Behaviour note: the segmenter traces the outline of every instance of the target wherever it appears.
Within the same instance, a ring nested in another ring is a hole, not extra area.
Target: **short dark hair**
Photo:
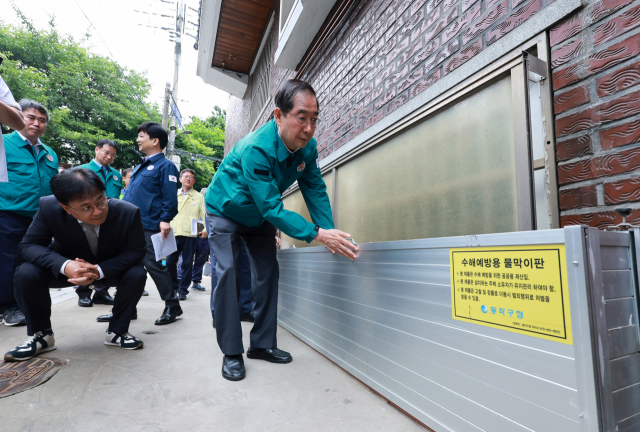
[[[116,143],[109,139],[102,139],[97,142],[96,147],[101,149],[104,145],[110,146],[116,150],[117,153],[119,150],[116,144]]]
[[[75,199],[82,199],[92,194],[96,194],[100,192],[105,192],[105,186],[103,182],[97,174],[89,169],[81,168],[74,168],[76,169],[66,170],[53,176],[50,181],[50,187],[53,194],[60,203],[66,205],[71,201]]]
[[[276,107],[281,109],[285,114],[290,112],[294,105],[294,99],[297,94],[301,92],[305,92],[311,94],[316,98],[316,102],[319,110],[320,106],[315,91],[311,85],[304,81],[296,79],[292,79],[285,82],[279,89],[274,98]]]
[[[132,168],[128,168],[126,169],[122,172],[122,176],[124,177],[128,175],[128,174],[132,174],[134,169]]]
[[[168,142],[168,134],[166,130],[159,124],[155,122],[146,122],[137,127],[137,132],[144,132],[152,139],[157,138],[159,141],[160,149],[164,150]]]
[[[19,102],[20,107],[23,112],[28,109],[34,109],[38,111],[46,116],[47,122],[49,122],[50,118],[49,114],[46,108],[41,104],[33,100],[22,98]]]
[[[180,172],[180,176],[178,177],[182,177],[184,173],[188,172],[192,174],[195,178],[196,176],[196,174],[194,170],[187,168],[188,169],[184,169]]]

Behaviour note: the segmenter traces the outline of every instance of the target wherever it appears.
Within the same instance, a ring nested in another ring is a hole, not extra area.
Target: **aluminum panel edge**
[[[597,374],[596,367],[595,351],[591,319],[590,299],[591,283],[587,273],[588,267],[588,258],[586,238],[586,228],[579,226],[564,227],[567,271],[571,309],[572,328],[574,341],[574,355],[576,366],[579,414],[582,432],[599,432],[601,419],[599,402],[597,398],[596,378]]]

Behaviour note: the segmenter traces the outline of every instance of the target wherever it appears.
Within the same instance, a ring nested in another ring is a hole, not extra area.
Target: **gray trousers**
[[[161,261],[155,261],[155,253],[152,241],[151,236],[158,233],[153,231],[145,230],[144,231],[147,248],[146,254],[142,261],[142,263],[153,280],[157,288],[161,298],[165,301],[166,306],[178,306],[179,302],[176,291],[173,286],[171,276],[167,267],[163,266]]]
[[[250,228],[223,217],[208,214],[206,218],[211,250],[217,259],[216,272],[218,281],[213,300],[214,305],[217,340],[222,352],[227,355],[236,355],[244,353],[239,307],[239,300],[241,289],[241,275],[239,261],[239,250],[242,242],[246,246],[251,270],[251,286],[253,295],[255,320],[250,336],[250,347],[269,349],[276,348],[277,312],[279,268],[277,260],[275,238],[276,228],[268,222],[259,227]]]

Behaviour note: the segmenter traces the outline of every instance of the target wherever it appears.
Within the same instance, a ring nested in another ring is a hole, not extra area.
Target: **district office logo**
[[[488,309],[486,305],[482,305],[481,308],[481,309],[483,313],[487,313],[488,311]]]
[[[300,172],[301,172],[305,169],[306,165],[304,161],[297,167],[297,171]]]
[[[52,162],[53,161],[53,157],[51,155],[47,155],[47,159]]]
[[[155,166],[151,165],[147,167],[147,170],[152,170],[155,168],[153,167]]]
[[[115,174],[113,177],[114,182],[115,181],[119,180],[118,179],[118,178]]]
[[[177,182],[177,180],[176,176],[171,175],[167,176],[169,177],[169,181],[174,182],[178,183]]]

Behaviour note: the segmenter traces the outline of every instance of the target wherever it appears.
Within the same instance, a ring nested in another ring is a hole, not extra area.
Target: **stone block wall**
[[[635,207],[630,220],[640,224],[640,184],[637,173],[640,168],[640,34],[640,1],[618,0],[595,0],[550,31],[553,78],[555,123],[558,169],[559,199],[562,225],[584,224],[602,228],[621,222],[621,218],[614,210],[619,207]]]

